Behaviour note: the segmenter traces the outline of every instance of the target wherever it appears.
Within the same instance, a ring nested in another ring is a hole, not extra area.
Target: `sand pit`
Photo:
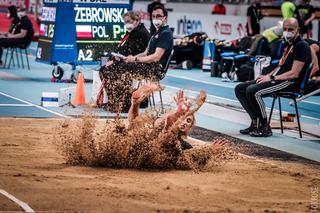
[[[266,157],[249,157],[243,156],[226,162],[206,171],[180,170],[173,169],[165,170],[113,169],[109,168],[67,165],[53,143],[54,129],[61,121],[57,119],[25,119],[1,118],[0,123],[0,188],[10,193],[26,203],[36,211],[83,211],[106,212],[319,212],[320,168],[317,164],[302,160],[277,160]],[[0,211],[14,211],[21,210],[17,205],[0,194]],[[218,135],[211,135],[213,138]]]

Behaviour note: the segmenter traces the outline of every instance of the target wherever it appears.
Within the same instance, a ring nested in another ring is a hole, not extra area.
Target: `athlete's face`
[[[186,117],[181,123],[179,126],[179,130],[184,133],[188,132],[193,127],[194,121],[194,117],[190,115],[191,116]]]

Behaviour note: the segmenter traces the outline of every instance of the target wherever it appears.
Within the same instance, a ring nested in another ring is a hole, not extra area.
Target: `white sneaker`
[[[220,80],[223,82],[230,82],[231,81],[228,76],[227,72],[223,72],[221,75],[222,79]]]

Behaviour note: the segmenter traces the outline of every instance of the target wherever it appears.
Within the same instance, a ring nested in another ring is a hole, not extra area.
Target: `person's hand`
[[[190,105],[190,100],[186,97],[184,97],[184,92],[183,90],[180,90],[176,93],[176,97],[175,95],[174,100],[177,106],[177,112],[180,114],[184,114],[190,109],[191,103]]]
[[[307,22],[306,20],[304,23],[304,26],[308,26],[309,24],[308,20]]]
[[[115,56],[112,58],[116,61],[121,61],[121,58],[116,56]]]
[[[124,60],[125,62],[130,63],[135,61],[136,57],[135,57],[131,55],[130,55],[124,58]]]
[[[191,103],[190,105],[190,100],[187,99],[187,98],[183,98],[179,100],[179,102],[177,106],[176,113],[179,115],[183,115],[188,112],[189,108],[190,110]]]
[[[266,75],[262,75],[260,76],[256,79],[256,83],[259,84],[265,82],[267,82],[271,80],[270,76]]]
[[[218,138],[213,140],[212,141],[211,143],[212,145],[215,149],[220,149],[225,147],[228,141],[227,139],[223,138]]]
[[[249,29],[249,32],[248,32],[250,36],[253,34],[252,29]]]
[[[6,38],[8,35],[8,33],[1,33],[0,36],[0,38]]]
[[[184,91],[183,90],[179,90],[176,94],[176,97],[175,95],[174,100],[177,106],[179,105],[179,103],[183,102],[184,98]]]

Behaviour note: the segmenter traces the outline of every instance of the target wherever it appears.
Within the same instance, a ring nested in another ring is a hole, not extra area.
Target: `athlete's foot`
[[[190,103],[190,112],[193,113],[199,110],[200,107],[205,103],[207,95],[205,91],[201,90],[199,94],[196,98],[191,100]]]
[[[152,92],[156,91],[160,91],[164,89],[164,87],[156,84],[154,83],[149,83],[141,86],[134,92],[133,91],[132,98],[132,103],[135,104],[139,104],[145,100]]]

